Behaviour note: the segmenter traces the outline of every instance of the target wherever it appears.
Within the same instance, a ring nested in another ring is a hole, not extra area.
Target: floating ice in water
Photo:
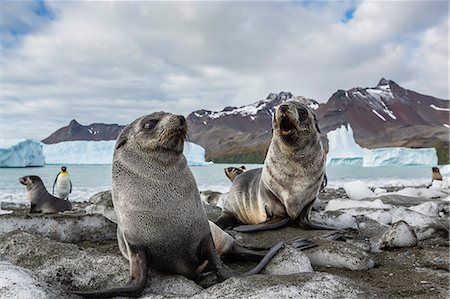
[[[358,200],[358,199],[375,197],[375,193],[370,190],[365,183],[364,183],[360,181],[355,181],[353,182],[345,183],[343,187],[350,199]]]
[[[112,140],[113,141],[74,141],[62,142],[54,144],[45,144],[43,148],[46,164],[111,164],[113,156],[114,148],[116,141]],[[195,166],[200,166],[208,164],[205,160],[205,149],[198,145],[187,141],[184,145],[184,154],[186,157],[188,165]]]
[[[426,148],[416,149],[400,147],[369,149],[363,148],[355,142],[352,128],[349,123],[347,128],[343,125],[335,130],[328,132],[327,136],[329,143],[329,151],[327,155],[327,165],[365,166],[369,167],[382,166],[391,166],[420,165],[435,166],[438,162],[435,148]]]
[[[26,140],[6,140],[2,139],[0,147],[0,167],[17,167],[40,166],[44,166],[45,163],[43,154],[42,153],[42,145],[40,142],[28,139]]]

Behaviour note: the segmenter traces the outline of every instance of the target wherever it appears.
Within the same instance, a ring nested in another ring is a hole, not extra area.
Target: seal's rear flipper
[[[124,287],[95,291],[81,292],[73,291],[68,293],[76,294],[85,298],[107,298],[123,296],[126,297],[139,297],[144,289],[146,284],[147,278],[147,256],[145,252],[141,249],[138,250],[134,249],[130,246],[129,254],[130,258],[130,267],[131,272],[130,285]]]
[[[232,246],[231,250],[225,254],[228,258],[228,256],[233,257],[239,259],[246,260],[261,261],[264,257],[264,256],[270,251],[265,249],[255,250],[248,248],[245,247],[241,245],[235,241]]]
[[[315,230],[337,230],[339,231],[340,229],[323,225],[312,223],[307,220],[302,220],[298,223],[299,227],[300,227],[304,229]]]
[[[318,245],[308,240],[299,238],[301,239],[294,240],[291,244],[291,246],[297,249],[302,250],[308,249],[311,248],[318,246]]]
[[[279,219],[281,218],[274,218],[265,222],[255,225],[241,225],[234,228],[233,230],[239,232],[255,232],[259,231],[275,229],[283,226],[287,224],[290,220],[289,218]]]
[[[249,271],[244,274],[246,276],[258,274],[272,259],[284,245],[283,242],[279,242],[269,250],[262,260],[260,261],[256,267]]]

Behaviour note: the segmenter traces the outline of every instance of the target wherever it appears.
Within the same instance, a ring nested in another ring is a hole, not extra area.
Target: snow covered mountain
[[[339,90],[333,94],[326,104],[320,105],[317,114],[322,131],[326,133],[343,125],[350,124],[354,130],[355,140],[362,146],[367,148],[400,146],[413,147],[433,147],[440,143],[448,149],[449,119],[449,101],[421,94],[401,87],[393,81],[382,78],[376,87],[370,88],[353,88],[349,90]]]
[[[436,147],[441,163],[448,163],[449,135],[449,101],[421,94],[401,87],[393,81],[382,78],[375,87],[360,88],[360,87],[335,92],[325,104],[318,104],[316,101],[294,96],[286,91],[278,94],[271,94],[264,100],[242,107],[227,107],[221,111],[217,112],[202,110],[195,111],[188,116],[190,140],[206,148],[207,159],[226,162],[262,162],[264,158],[271,136],[271,119],[274,107],[287,100],[293,98],[301,99],[316,111],[324,145],[328,149],[328,142],[326,134],[344,125],[350,124],[353,129],[356,142],[366,148],[393,147],[404,147],[421,148]]]

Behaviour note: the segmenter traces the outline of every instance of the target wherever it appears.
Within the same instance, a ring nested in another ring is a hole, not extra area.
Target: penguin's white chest
[[[55,186],[55,196],[62,199],[67,198],[70,193],[71,184],[70,179],[68,175],[59,175]]]

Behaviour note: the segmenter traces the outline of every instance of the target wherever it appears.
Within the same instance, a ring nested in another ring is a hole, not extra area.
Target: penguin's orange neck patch
[[[64,176],[68,175],[68,172],[64,171],[62,171],[61,170],[60,175]]]

